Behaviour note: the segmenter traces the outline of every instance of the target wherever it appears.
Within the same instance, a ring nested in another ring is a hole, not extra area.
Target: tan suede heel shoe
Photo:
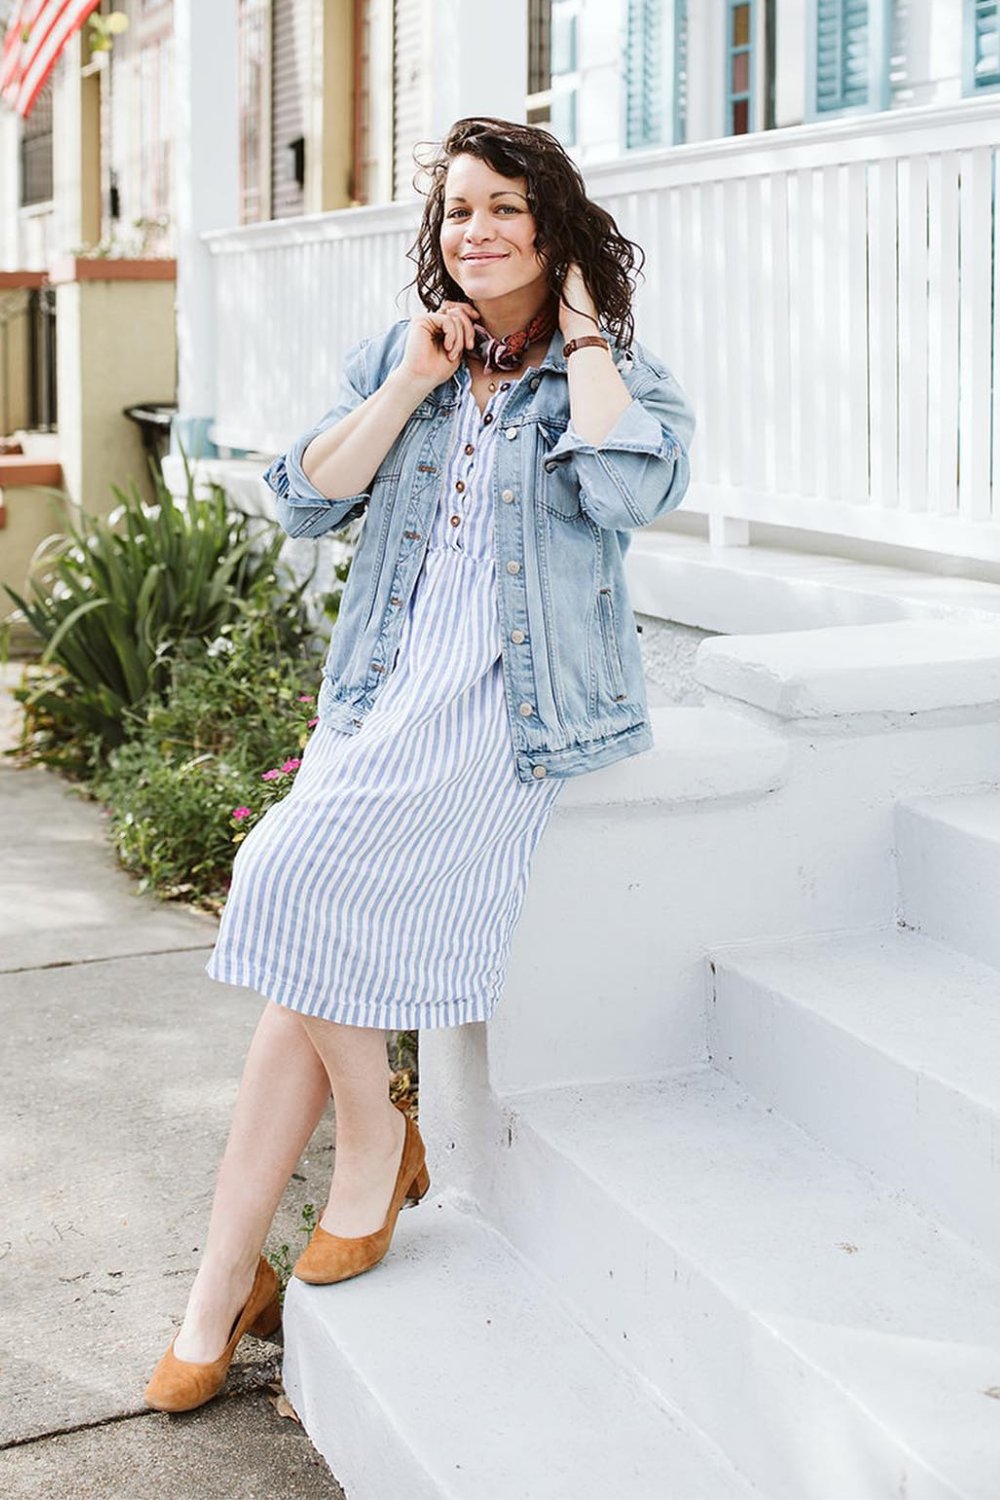
[[[395,1185],[386,1218],[381,1229],[360,1237],[343,1237],[331,1234],[317,1225],[307,1246],[292,1270],[296,1277],[310,1284],[327,1284],[351,1278],[369,1269],[382,1260],[388,1250],[399,1212],[405,1199],[419,1201],[429,1190],[430,1180],[425,1161],[425,1149],[418,1128],[404,1111],[405,1129],[403,1148]]]
[[[211,1400],[223,1387],[237,1346],[246,1332],[265,1338],[275,1332],[281,1321],[278,1276],[262,1255],[259,1263],[251,1293],[233,1328],[231,1336],[221,1355],[214,1361],[202,1363],[181,1360],[174,1353],[174,1341],[158,1363],[144,1393],[145,1403],[156,1410],[175,1413],[192,1410]]]

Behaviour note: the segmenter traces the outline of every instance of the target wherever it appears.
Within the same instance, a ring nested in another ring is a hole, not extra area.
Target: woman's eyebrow
[[[489,194],[491,200],[496,198],[509,195],[521,197],[524,201],[528,201],[527,196],[515,190],[500,190]],[[449,202],[461,202],[463,203],[469,201],[462,195],[451,195],[444,201]]]

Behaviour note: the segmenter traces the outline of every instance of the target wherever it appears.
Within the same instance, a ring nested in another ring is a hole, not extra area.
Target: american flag
[[[101,0],[16,0],[0,54],[0,97],[23,118],[28,115],[40,91],[68,40],[99,4]]]

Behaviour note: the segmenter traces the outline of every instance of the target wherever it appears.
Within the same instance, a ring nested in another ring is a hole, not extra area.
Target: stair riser
[[[802,1358],[767,1318],[738,1303],[699,1266],[692,1263],[517,1116],[510,1101],[504,1108],[513,1116],[510,1146],[498,1160],[487,1212],[522,1254],[548,1278],[582,1324],[700,1427],[764,1493],[804,1500],[827,1500],[906,1493],[909,1500],[954,1500],[954,1493],[931,1474],[833,1380]]]
[[[313,1290],[291,1279],[283,1311],[284,1348],[283,1386],[309,1437],[352,1500],[384,1500],[388,1496],[405,1495],[408,1500],[447,1500],[447,1494],[422,1468],[419,1459],[385,1411],[371,1387],[315,1317],[308,1301]]]
[[[980,838],[935,818],[933,813],[901,805],[896,810],[896,845],[900,914],[907,925],[1000,969],[1000,845],[991,839]]]
[[[927,1074],[908,1068],[789,997],[726,969],[723,961],[716,960],[714,1001],[710,1004],[709,1051],[714,1066],[830,1148],[865,1167],[991,1255],[1000,1260],[1000,1119],[994,1111]]]

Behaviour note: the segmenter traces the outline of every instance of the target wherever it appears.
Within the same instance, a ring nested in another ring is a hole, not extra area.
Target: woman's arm
[[[391,446],[420,402],[436,387],[455,372],[467,346],[471,347],[471,331],[450,314],[426,313],[411,320],[401,364],[391,372],[382,385],[339,422],[313,437],[302,457],[302,469],[313,486],[332,501],[349,497],[367,489]]]
[[[586,443],[598,446],[614,427],[618,419],[631,403],[632,397],[618,371],[610,350],[595,346],[586,346],[572,352],[566,362],[572,427]],[[599,333],[599,323],[596,309],[579,267],[574,263],[568,269],[562,288],[559,307],[559,324],[565,342]]]

